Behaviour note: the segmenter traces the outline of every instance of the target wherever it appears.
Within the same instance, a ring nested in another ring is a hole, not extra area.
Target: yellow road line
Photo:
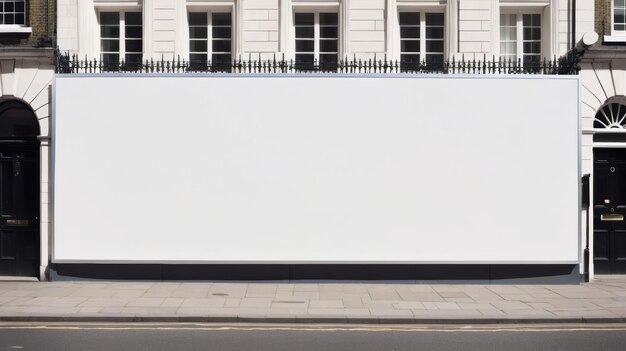
[[[565,326],[555,327],[505,327],[493,326],[489,327],[461,326],[457,327],[453,326],[444,328],[431,326],[417,327],[332,327],[298,326],[214,326],[198,324],[194,325],[181,325],[167,326],[156,324],[126,325],[104,324],[93,325],[85,324],[83,325],[0,325],[0,329],[58,330],[105,330],[109,331],[118,330],[147,330],[170,331],[301,331],[324,332],[565,332],[588,331],[626,331],[626,326],[583,326],[569,327]]]

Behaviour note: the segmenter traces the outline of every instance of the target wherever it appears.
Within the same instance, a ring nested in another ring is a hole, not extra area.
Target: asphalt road
[[[219,325],[166,324],[162,325],[140,324],[8,324],[0,324],[0,350],[62,350],[66,351],[81,350],[218,350],[222,351],[235,350],[275,351],[340,350],[496,350],[626,350],[626,325],[496,326],[311,326],[297,325],[260,326],[252,325]]]

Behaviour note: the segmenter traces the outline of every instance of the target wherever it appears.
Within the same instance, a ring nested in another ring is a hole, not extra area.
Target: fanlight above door
[[[594,121],[594,129],[626,129],[626,105],[616,102],[608,102],[599,109],[595,116]]]

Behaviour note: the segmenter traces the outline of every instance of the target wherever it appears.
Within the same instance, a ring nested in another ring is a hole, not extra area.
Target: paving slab
[[[626,276],[600,276],[592,282],[578,285],[537,285],[427,284],[356,282],[321,283],[303,282],[268,283],[254,282],[124,282],[92,281],[71,282],[0,281],[0,321],[20,321],[183,322],[326,323],[550,323],[624,323],[626,319]]]

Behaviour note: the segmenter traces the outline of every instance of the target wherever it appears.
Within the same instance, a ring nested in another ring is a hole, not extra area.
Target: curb
[[[470,324],[614,324],[625,323],[626,319],[621,317],[585,317],[545,318],[436,318],[431,317],[419,318],[366,318],[358,317],[354,318],[342,317],[312,317],[307,316],[281,317],[265,317],[229,316],[218,317],[204,316],[131,316],[103,316],[87,315],[79,316],[26,315],[22,316],[0,316],[0,322],[77,322],[126,323],[226,323],[269,324],[374,324],[386,325],[393,324],[399,325]]]

